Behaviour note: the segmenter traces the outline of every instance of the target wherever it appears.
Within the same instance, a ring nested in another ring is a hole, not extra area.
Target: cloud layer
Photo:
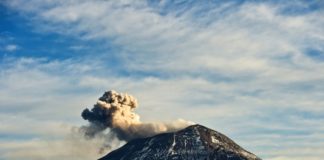
[[[205,4],[193,1],[179,2],[162,1],[158,3],[153,2],[113,1],[68,1],[13,0],[2,3],[5,7],[26,16],[37,33],[53,33],[68,37],[75,37],[84,41],[115,48],[106,52],[89,53],[69,59],[57,60],[47,58],[45,52],[43,57],[5,57],[1,58],[0,81],[0,111],[8,121],[1,121],[0,133],[7,135],[13,134],[23,138],[14,145],[28,143],[35,138],[48,138],[48,131],[41,129],[41,126],[58,126],[57,119],[64,124],[82,124],[79,115],[81,110],[92,103],[106,89],[113,88],[136,95],[141,103],[139,110],[145,120],[169,119],[184,118],[209,126],[228,135],[244,147],[265,159],[319,159],[324,156],[320,148],[324,148],[324,127],[324,101],[324,70],[323,52],[324,35],[323,5],[299,1],[276,3],[239,2],[235,1]],[[26,134],[26,126],[18,122],[16,115],[26,117],[34,129]],[[2,150],[8,158],[14,156],[16,146],[12,149]],[[62,137],[64,130],[57,129],[53,136]],[[24,52],[23,47],[15,52]]]

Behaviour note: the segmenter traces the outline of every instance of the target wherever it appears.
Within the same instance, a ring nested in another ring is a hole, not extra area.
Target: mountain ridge
[[[130,141],[120,148],[113,151],[109,153],[105,156],[99,159],[100,160],[172,160],[262,160],[250,152],[249,152],[244,149],[238,145],[232,140],[223,134],[198,124],[194,124],[176,132],[164,133],[156,135],[151,137],[136,139]]]

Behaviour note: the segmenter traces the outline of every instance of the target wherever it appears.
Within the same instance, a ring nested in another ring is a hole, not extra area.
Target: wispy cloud
[[[19,46],[12,44],[8,44],[10,45],[6,45],[4,48],[4,50],[8,51],[9,52],[13,52],[17,50],[18,48],[19,50]]]
[[[104,89],[116,89],[129,92],[139,98],[140,106],[139,110],[147,120],[183,118],[205,124],[224,132],[252,151],[267,159],[293,159],[297,157],[288,153],[292,147],[296,150],[295,154],[304,158],[320,159],[322,153],[315,148],[324,147],[323,141],[318,140],[324,137],[323,119],[324,105],[323,99],[324,73],[323,49],[324,31],[324,20],[319,18],[323,13],[323,9],[309,9],[310,4],[300,1],[281,3],[259,3],[253,2],[239,3],[229,2],[210,4],[211,7],[195,2],[185,2],[181,5],[166,1],[155,3],[124,1],[41,1],[37,0],[25,1],[6,1],[7,7],[32,17],[35,28],[40,31],[53,32],[82,39],[86,41],[100,41],[107,45],[118,48],[118,52],[105,52],[86,55],[77,59],[59,60],[23,58],[2,61],[0,85],[6,88],[0,93],[1,111],[8,114],[17,113],[19,109],[25,109],[24,113],[39,119],[50,113],[58,113],[45,118],[67,118],[74,114],[73,121],[79,118],[79,112],[86,105],[91,105]],[[119,63],[113,63],[112,57]],[[16,101],[17,94],[21,99]],[[65,99],[64,103],[57,100]],[[313,141],[312,146],[307,141]],[[276,152],[279,147],[282,152]],[[288,10],[292,7],[296,10]]]

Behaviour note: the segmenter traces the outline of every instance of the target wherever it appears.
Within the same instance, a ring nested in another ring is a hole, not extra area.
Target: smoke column
[[[128,141],[133,139],[140,138],[149,137],[158,134],[166,132],[173,132],[185,128],[193,123],[182,120],[178,120],[173,122],[167,123],[144,123],[140,121],[140,116],[135,113],[134,110],[138,104],[136,98],[130,95],[126,94],[118,93],[112,90],[113,91],[108,91],[103,94],[96,103],[90,111],[87,107],[82,113],[82,117],[90,122],[89,126],[83,128],[85,131],[86,135],[91,137],[109,128],[111,132],[115,133],[118,138],[122,140]]]

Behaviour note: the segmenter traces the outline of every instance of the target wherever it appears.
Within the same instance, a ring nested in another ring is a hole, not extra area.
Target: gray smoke
[[[156,123],[157,122],[144,123],[140,121],[140,116],[135,113],[134,110],[138,104],[136,98],[130,95],[126,94],[118,93],[114,91],[107,91],[99,99],[90,111],[87,107],[82,113],[82,117],[90,122],[89,126],[83,128],[87,136],[92,137],[108,129],[112,133],[116,135],[120,140],[128,141],[133,139],[140,138],[149,137],[158,134],[166,132],[173,132],[184,128],[192,124],[192,122],[182,120],[178,120],[173,122],[165,123],[160,122]]]

